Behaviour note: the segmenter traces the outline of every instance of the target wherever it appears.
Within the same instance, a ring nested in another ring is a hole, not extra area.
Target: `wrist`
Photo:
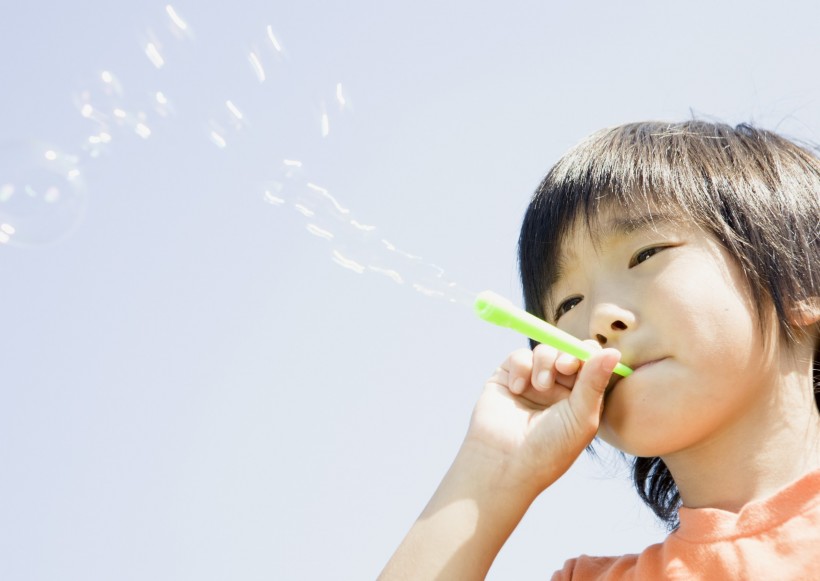
[[[505,456],[468,440],[463,445],[435,493],[383,572],[380,579],[429,579],[452,578],[479,579],[485,577],[495,557],[540,491],[520,480],[510,477]]]
[[[543,488],[536,485],[530,479],[519,477],[521,471],[513,468],[507,456],[468,440],[464,442],[436,492],[422,514],[422,518],[429,517],[448,507],[461,506],[463,515],[467,518],[468,513],[473,515],[477,534],[480,528],[487,528],[491,533],[507,531],[503,539],[513,530]]]
[[[523,499],[530,503],[564,474],[570,465],[557,464],[555,459],[550,457],[549,452],[539,451],[536,446],[523,446],[510,452],[504,446],[499,447],[493,442],[487,443],[481,438],[473,437],[468,433],[453,464],[467,472],[471,472],[475,482],[480,482],[503,497],[511,497]]]

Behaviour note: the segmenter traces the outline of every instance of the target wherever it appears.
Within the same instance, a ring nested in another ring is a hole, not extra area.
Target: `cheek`
[[[731,410],[741,409],[750,401],[749,394],[764,383],[769,356],[757,322],[753,301],[730,262],[696,256],[697,260],[676,262],[651,284],[644,286],[647,294],[642,297],[645,338],[654,342],[655,348],[671,356],[670,361],[622,386],[630,389],[614,390],[605,410],[600,435],[606,441],[632,455],[653,456],[689,445],[693,439],[716,428]]]
[[[761,340],[753,302],[736,266],[716,250],[718,257],[709,251],[701,259],[682,262],[659,278],[655,292],[666,299],[658,315],[665,318],[668,336],[682,353],[691,352],[745,360],[760,347]]]

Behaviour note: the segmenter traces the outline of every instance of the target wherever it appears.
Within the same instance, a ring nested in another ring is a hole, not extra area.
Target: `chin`
[[[657,413],[649,414],[656,419],[648,421],[644,418],[629,418],[629,413],[634,411],[625,409],[622,400],[613,394],[609,402],[609,410],[605,404],[604,411],[598,433],[598,437],[613,447],[629,455],[645,457],[659,456],[674,452],[680,443],[674,432],[677,423],[677,430],[681,428],[680,424],[674,421],[670,422],[663,414]]]
[[[614,448],[628,455],[639,457],[654,457],[667,455],[673,453],[684,444],[671,437],[669,433],[661,429],[653,429],[645,427],[639,428],[633,426],[627,430],[614,430],[603,421],[597,435],[602,440]],[[654,437],[646,438],[647,429],[651,430]]]
[[[659,442],[656,443],[643,441],[639,443],[629,441],[623,438],[614,437],[610,434],[605,434],[599,432],[600,439],[621,452],[630,456],[639,457],[653,457],[662,456],[671,452],[668,445],[664,445]]]

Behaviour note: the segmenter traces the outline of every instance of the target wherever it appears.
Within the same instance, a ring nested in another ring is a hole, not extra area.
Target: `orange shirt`
[[[616,557],[593,557],[584,555],[566,562],[564,568],[553,575],[553,581],[620,580],[659,580],[664,579],[697,580],[820,580],[820,469],[804,476],[767,498],[747,504],[737,514],[710,508],[695,509],[679,508],[680,526],[661,543],[650,546],[641,553]]]

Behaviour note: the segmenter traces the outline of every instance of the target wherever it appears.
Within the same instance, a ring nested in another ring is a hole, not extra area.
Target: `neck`
[[[737,421],[698,446],[662,457],[677,485],[684,506],[690,508],[709,507],[738,513],[746,503],[765,498],[802,476],[820,467],[820,414],[814,399],[810,372],[807,383],[805,373],[789,373],[779,379],[768,400],[759,402]]]

